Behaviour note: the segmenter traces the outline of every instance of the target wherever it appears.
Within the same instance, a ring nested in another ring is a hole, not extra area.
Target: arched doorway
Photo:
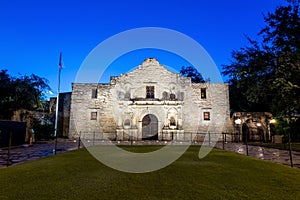
[[[142,139],[145,140],[158,140],[158,120],[156,116],[151,114],[147,114],[149,115],[144,116],[142,120]]]

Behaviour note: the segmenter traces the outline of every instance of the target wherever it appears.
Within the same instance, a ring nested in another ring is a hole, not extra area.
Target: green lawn
[[[6,168],[0,169],[0,200],[11,199],[91,199],[299,199],[300,195],[300,169],[292,168],[278,164],[258,160],[234,153],[215,149],[206,157],[199,161],[198,156],[199,146],[193,146],[179,159],[171,165],[158,171],[141,174],[132,174],[120,172],[105,166],[97,161],[84,149],[70,152]],[[132,147],[124,147],[133,151],[142,152],[160,147],[137,146]]]

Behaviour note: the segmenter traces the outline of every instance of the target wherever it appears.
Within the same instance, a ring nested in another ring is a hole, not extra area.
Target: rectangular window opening
[[[210,119],[210,112],[204,112],[203,115],[204,120],[205,120],[209,121]]]
[[[97,120],[97,112],[91,112],[91,120]]]
[[[97,98],[97,89],[92,89],[92,98]]]
[[[201,99],[206,99],[206,88],[201,88]]]
[[[154,98],[154,86],[146,86],[146,98]]]

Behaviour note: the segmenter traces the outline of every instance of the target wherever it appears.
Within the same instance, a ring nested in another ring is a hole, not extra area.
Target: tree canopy
[[[180,71],[180,74],[186,77],[191,77],[192,84],[193,83],[203,83],[205,82],[202,76],[195,67],[191,66],[187,67],[183,66],[182,67]]]
[[[0,119],[10,119],[14,111],[20,109],[37,110],[42,111],[40,110],[45,110],[45,98],[44,91],[51,90],[49,86],[46,79],[33,74],[29,76],[25,75],[26,76],[14,77],[10,76],[7,72],[7,70],[1,70],[0,73]]]
[[[258,34],[261,40],[257,41],[247,38],[249,45],[232,52],[232,60],[230,64],[223,66],[223,75],[227,76],[230,87],[230,96],[231,108],[235,111],[270,111],[276,116],[291,116],[300,113],[300,26],[299,5],[299,1],[292,1],[285,5],[280,6],[272,13],[268,13],[264,16],[265,26]]]

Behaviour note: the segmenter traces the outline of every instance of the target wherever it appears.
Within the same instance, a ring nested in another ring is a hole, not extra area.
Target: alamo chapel
[[[113,140],[188,140],[192,137],[196,136],[200,133],[215,132],[227,132],[230,126],[229,102],[228,85],[221,83],[192,83],[190,78],[169,71],[154,58],[147,58],[142,64],[132,71],[126,74],[122,74],[117,77],[111,77],[110,83],[105,84],[99,83],[73,83],[72,88],[70,116],[69,138],[77,137],[101,139],[106,138]]]

